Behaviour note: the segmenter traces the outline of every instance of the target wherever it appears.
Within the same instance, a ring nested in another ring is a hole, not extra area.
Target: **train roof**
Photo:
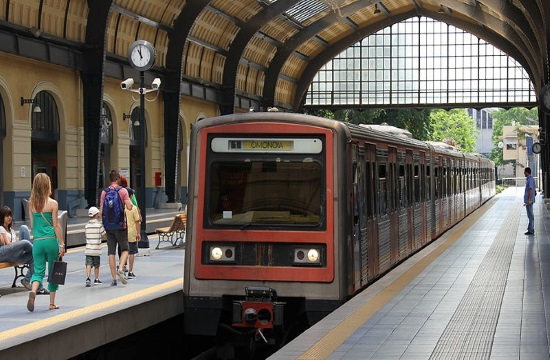
[[[348,138],[382,141],[394,144],[403,144],[416,147],[427,151],[431,149],[436,153],[444,155],[455,156],[467,158],[481,158],[490,160],[479,154],[470,154],[462,152],[448,145],[441,142],[428,142],[414,139],[409,131],[400,128],[385,124],[378,125],[374,124],[354,124],[337,120],[324,118],[316,116],[303,114],[274,111],[268,112],[253,112],[224,115],[200,120],[193,126],[194,132],[210,126],[233,123],[278,121],[282,122],[298,124],[308,124],[314,126],[319,126],[332,129],[341,132],[346,130]]]

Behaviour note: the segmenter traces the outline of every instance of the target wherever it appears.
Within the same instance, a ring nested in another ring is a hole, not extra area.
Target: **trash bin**
[[[67,232],[68,212],[65,210],[58,210],[58,221],[60,226],[63,239],[62,239],[65,244],[66,248],[70,245],[67,242]]]

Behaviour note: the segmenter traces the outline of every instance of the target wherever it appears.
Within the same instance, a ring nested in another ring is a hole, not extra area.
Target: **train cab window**
[[[319,226],[321,222],[322,210],[325,206],[322,191],[324,184],[323,168],[321,163],[310,158],[300,158],[295,157],[286,159],[279,158],[268,161],[264,159],[251,159],[235,161],[224,160],[214,161],[208,170],[210,180],[207,185],[206,198],[208,204],[205,208],[206,213],[205,221],[214,226],[231,225],[240,226],[254,226],[254,224],[267,224],[274,227],[294,226]]]

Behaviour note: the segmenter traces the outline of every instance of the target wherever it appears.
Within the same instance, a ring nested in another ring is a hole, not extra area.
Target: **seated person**
[[[18,239],[14,230],[12,227],[13,221],[13,217],[10,207],[4,206],[0,211],[0,262],[11,262],[19,264],[28,264],[29,268],[21,282],[23,286],[29,290],[31,289],[30,279],[34,272],[34,262],[32,254],[33,245],[30,241],[30,231],[26,225],[21,225],[19,231],[20,238]],[[37,294],[50,294],[42,285],[38,289]]]

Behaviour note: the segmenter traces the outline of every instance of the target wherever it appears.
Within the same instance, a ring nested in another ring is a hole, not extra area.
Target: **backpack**
[[[105,230],[114,230],[123,228],[125,223],[125,218],[124,205],[118,191],[123,188],[121,186],[117,186],[113,189],[109,187],[104,189],[105,193],[104,201],[103,203],[102,220]]]

